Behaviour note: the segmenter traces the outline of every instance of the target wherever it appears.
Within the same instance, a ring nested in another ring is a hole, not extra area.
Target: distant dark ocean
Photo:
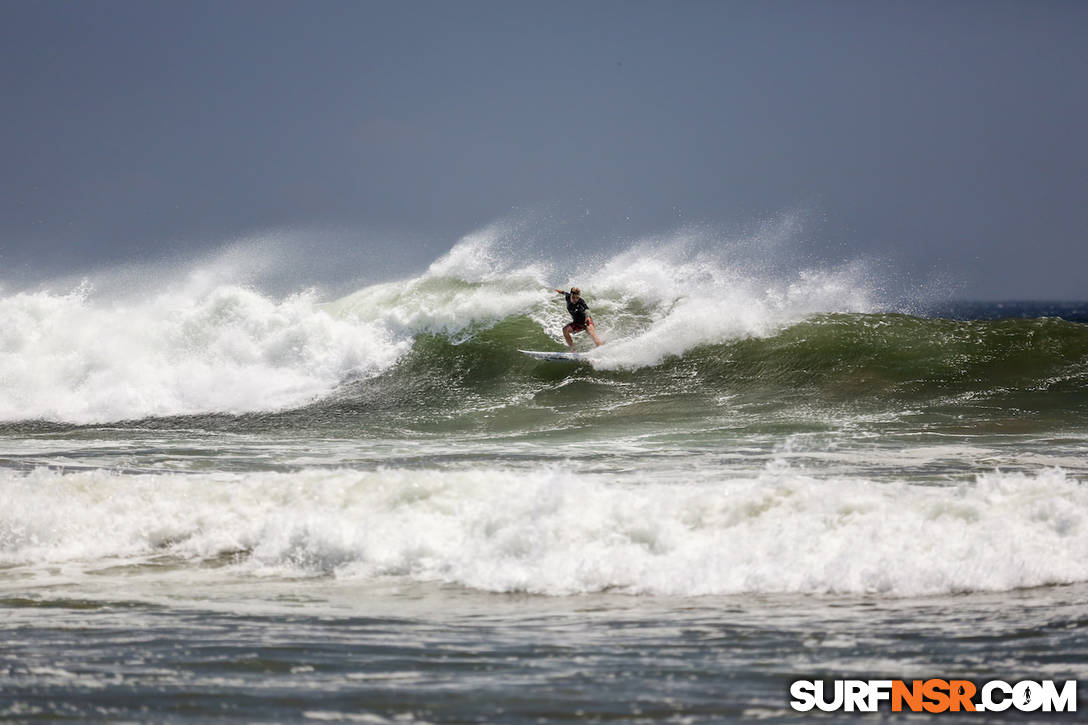
[[[1088,302],[1022,301],[976,302],[959,301],[925,306],[924,316],[966,320],[993,320],[1009,318],[1058,318],[1071,322],[1088,323]]]
[[[504,260],[481,239],[465,240],[418,277],[371,285],[331,302],[310,291],[278,299],[208,272],[138,295],[105,295],[86,288],[0,295],[0,720],[15,722],[719,722],[743,719],[801,720],[789,705],[789,682],[817,678],[1088,679],[1088,303],[968,302],[888,306],[848,269],[761,274],[703,256],[631,249],[568,279],[543,263]],[[580,284],[606,343],[581,364],[533,361],[518,349],[558,350],[567,313],[552,286]],[[1049,722],[1052,713],[1016,715],[1017,722]],[[941,720],[982,722],[977,716],[951,714]]]

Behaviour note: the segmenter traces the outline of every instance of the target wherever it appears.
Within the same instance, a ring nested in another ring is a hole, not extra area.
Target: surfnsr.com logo
[[[1011,683],[1001,680],[991,680],[979,686],[969,680],[949,680],[933,678],[925,680],[838,680],[827,682],[820,680],[796,680],[790,685],[791,706],[795,711],[807,712],[815,708],[822,711],[874,712],[887,702],[892,712],[940,713],[947,712],[1001,712],[1011,709],[1023,712],[1075,712],[1077,708],[1077,683],[1074,679],[1058,683],[1051,680],[1036,681],[1028,680]]]

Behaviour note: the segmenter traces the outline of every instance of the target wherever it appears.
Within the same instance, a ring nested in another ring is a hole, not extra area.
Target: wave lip
[[[117,475],[104,472],[3,474],[10,505],[0,512],[0,564],[22,566],[81,561],[90,570],[119,558],[130,561],[163,556],[193,564],[230,554],[238,571],[263,576],[332,576],[344,579],[395,577],[445,582],[491,592],[519,591],[558,596],[607,591],[638,595],[690,596],[772,592],[873,594],[897,597],[1000,590],[1088,581],[1088,488],[1056,468],[1031,474],[989,473],[970,483],[940,487],[850,479],[821,480],[774,464],[756,479],[710,480],[687,485],[624,482],[590,474],[573,480],[563,472],[389,470],[230,475]]]

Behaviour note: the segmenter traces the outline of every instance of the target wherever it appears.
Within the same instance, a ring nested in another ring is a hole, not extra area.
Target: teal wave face
[[[345,384],[333,398],[314,405],[310,411],[339,418],[380,416],[388,425],[426,430],[529,430],[554,416],[585,422],[646,421],[668,426],[682,425],[687,420],[722,415],[723,408],[769,419],[797,419],[836,415],[845,412],[908,414],[946,423],[965,419],[1016,420],[1050,426],[1074,423],[1088,413],[1088,326],[1055,319],[980,321],[925,319],[899,314],[834,314],[787,326],[776,334],[701,345],[651,367],[609,369],[532,360],[517,352],[518,348],[548,349],[556,344],[529,318],[516,315],[461,342],[439,335],[422,335],[394,367],[373,379]]]
[[[981,321],[960,321],[918,318],[897,314],[831,315],[796,324],[769,338],[744,340],[701,348],[693,356],[702,376],[726,383],[817,391],[836,397],[873,397],[904,401],[924,400],[935,395],[973,393],[986,396],[1005,391],[1044,391],[1063,387],[1083,387],[1088,366],[1088,326],[1055,319]]]

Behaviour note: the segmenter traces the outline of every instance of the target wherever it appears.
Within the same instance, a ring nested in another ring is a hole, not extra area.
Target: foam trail
[[[390,576],[453,583],[490,592],[523,591],[557,595],[604,591],[683,596],[754,592],[863,593],[904,596],[1000,590],[1088,580],[1088,488],[1056,468],[1027,474],[991,473],[957,486],[937,487],[854,479],[822,480],[773,464],[760,477],[734,480],[706,478],[686,486],[586,475],[573,482],[564,472],[487,469],[452,471],[389,470],[227,475],[118,475],[103,471],[62,474],[45,470],[0,473],[6,504],[0,512],[0,564],[28,566],[44,577],[55,562],[81,562],[87,570],[164,554],[195,562],[231,553],[238,573],[285,576],[324,575],[363,580]],[[186,576],[201,578],[203,567],[189,567]]]

